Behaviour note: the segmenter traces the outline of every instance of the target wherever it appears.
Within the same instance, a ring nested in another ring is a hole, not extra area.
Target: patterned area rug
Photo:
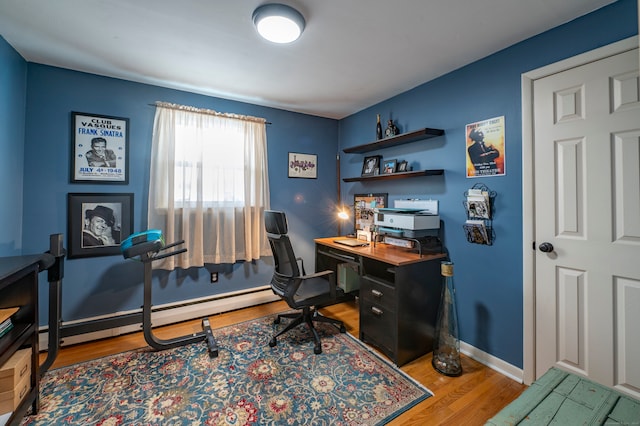
[[[277,347],[270,348],[268,342],[275,331],[286,325],[285,320],[280,325],[273,325],[274,315],[213,331],[220,349],[218,358],[209,358],[205,343],[192,344],[169,350],[154,352],[149,349],[141,349],[50,371],[45,374],[41,383],[41,407],[37,415],[24,418],[23,425],[224,425],[382,425],[433,394],[348,334],[340,334],[336,328],[327,324],[317,324],[322,340],[323,354],[314,355],[311,335],[306,327],[298,327],[279,338]]]

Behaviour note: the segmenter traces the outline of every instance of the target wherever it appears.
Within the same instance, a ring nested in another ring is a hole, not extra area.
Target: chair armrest
[[[302,276],[299,278],[303,281],[309,279],[321,277],[326,277],[330,287],[330,293],[332,298],[336,299],[336,287],[335,272],[331,270],[322,271],[316,272],[312,274]]]
[[[334,271],[328,270],[324,271],[322,271],[307,275],[304,275],[300,277],[302,280],[319,277],[323,277],[322,276],[334,274]]]
[[[303,276],[307,275],[305,270],[303,258],[299,257],[298,256],[295,260],[300,262],[300,268]]]

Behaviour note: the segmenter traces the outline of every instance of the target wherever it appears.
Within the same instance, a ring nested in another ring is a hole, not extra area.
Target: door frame
[[[534,381],[536,376],[535,365],[536,344],[535,337],[535,260],[536,250],[534,246],[535,229],[534,170],[533,101],[533,85],[535,80],[630,50],[637,49],[639,37],[634,36],[608,45],[522,74],[521,81],[522,107],[522,163],[523,237],[523,382],[528,385]]]

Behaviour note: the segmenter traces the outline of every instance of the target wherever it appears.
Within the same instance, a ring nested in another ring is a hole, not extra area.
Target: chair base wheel
[[[302,313],[286,313],[277,315],[272,322],[275,324],[279,324],[282,318],[289,318],[293,321],[287,321],[286,327],[271,338],[268,345],[273,348],[277,345],[277,337],[302,324],[306,324],[313,334],[314,342],[314,348],[313,350],[315,354],[322,354],[322,345],[318,331],[314,328],[314,322],[321,322],[326,324],[330,324],[339,329],[339,333],[346,333],[347,330],[344,324],[340,321],[330,318],[324,316],[309,307],[304,307]]]

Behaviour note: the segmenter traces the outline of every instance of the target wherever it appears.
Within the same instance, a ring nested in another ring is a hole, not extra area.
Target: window
[[[223,203],[231,203],[235,206],[244,206],[244,179],[245,163],[244,158],[243,129],[236,126],[232,128],[210,128],[197,129],[184,124],[176,125],[175,164],[175,183],[174,206],[179,207],[184,203],[193,203],[197,201],[198,186],[202,184],[202,201],[206,207],[214,207]],[[250,163],[245,167],[253,167]],[[197,136],[200,131],[201,137]]]
[[[264,229],[263,213],[269,202],[265,119],[216,113],[212,111],[158,103],[154,125],[149,193],[148,228],[163,230],[166,243],[183,240],[188,251],[183,255],[169,257],[159,266],[166,269],[200,267],[207,263],[234,263],[239,260],[253,260],[270,253]]]

